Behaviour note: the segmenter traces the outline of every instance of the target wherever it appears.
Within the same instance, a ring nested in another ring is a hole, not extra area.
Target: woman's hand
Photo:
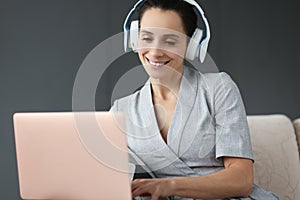
[[[253,183],[253,162],[249,159],[230,157],[223,157],[223,160],[225,169],[207,175],[191,177],[158,178],[156,179],[137,179],[132,182],[132,193],[133,197],[140,196],[152,196],[151,200],[158,200],[159,197],[177,196],[198,199],[215,199],[235,197],[248,197],[252,191]]]
[[[160,196],[161,197],[165,197],[172,196],[174,193],[174,184],[175,184],[174,180],[167,178],[158,178],[154,179],[137,179],[133,181],[131,185],[132,191],[132,195],[133,197],[140,196],[151,196],[151,200],[158,200]]]

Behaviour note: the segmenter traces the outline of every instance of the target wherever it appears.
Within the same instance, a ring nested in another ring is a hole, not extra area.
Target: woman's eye
[[[153,40],[150,38],[142,38],[142,41],[151,42]]]
[[[165,43],[168,45],[173,46],[177,43],[174,41],[166,41]]]

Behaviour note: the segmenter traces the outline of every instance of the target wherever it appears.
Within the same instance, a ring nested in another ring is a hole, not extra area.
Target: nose
[[[164,51],[163,50],[160,46],[159,48],[159,45],[156,45],[154,46],[149,49],[149,53],[154,57],[160,57],[164,55]]]

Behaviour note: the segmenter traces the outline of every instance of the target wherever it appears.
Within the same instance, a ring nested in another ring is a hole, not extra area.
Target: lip
[[[170,60],[166,61],[156,61],[150,60],[150,59],[146,57],[147,63],[153,67],[156,68],[162,68],[160,67],[164,66],[170,62]]]

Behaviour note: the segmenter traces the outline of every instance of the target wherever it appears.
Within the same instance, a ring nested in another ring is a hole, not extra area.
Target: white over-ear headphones
[[[197,58],[202,62],[204,61],[207,51],[210,38],[210,30],[208,22],[206,18],[202,9],[196,1],[192,0],[182,0],[194,6],[201,17],[204,23],[206,31],[205,37],[203,37],[203,33],[201,29],[200,28],[196,28],[190,40],[187,48],[185,57],[190,60],[193,60]],[[138,31],[139,27],[139,21],[137,20],[133,21],[130,23],[130,20],[136,8],[146,0],[139,0],[130,11],[125,20],[123,28],[124,30],[124,46],[125,52],[129,52],[131,50],[136,51],[137,49],[139,33]]]

